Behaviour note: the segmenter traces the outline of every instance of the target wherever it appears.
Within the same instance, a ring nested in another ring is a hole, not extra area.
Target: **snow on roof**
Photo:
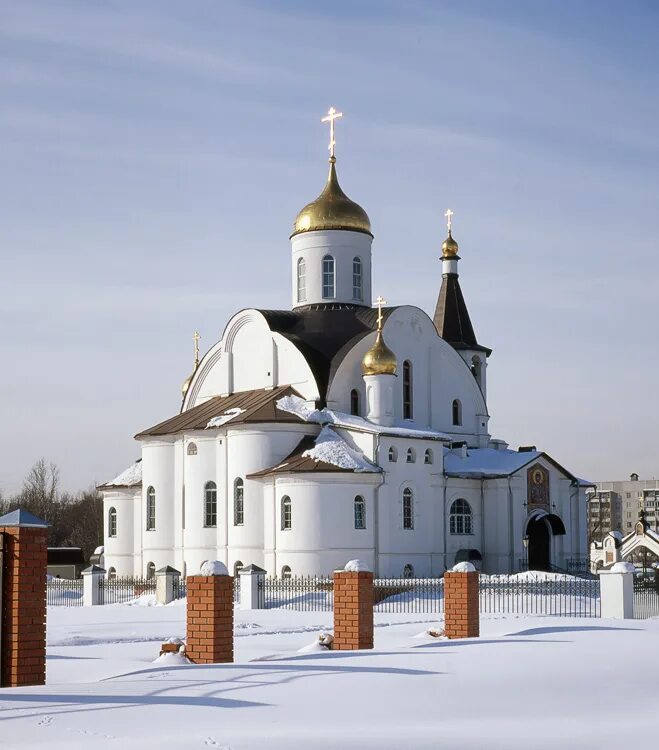
[[[214,417],[207,423],[206,428],[220,427],[230,421],[237,416],[238,416],[246,411],[239,407],[234,407],[226,410],[222,415]]]
[[[326,409],[318,410],[311,407],[301,398],[297,396],[285,396],[278,400],[276,405],[278,409],[294,414],[305,421],[325,425],[329,424],[340,427],[374,433],[413,438],[420,438],[440,440],[452,440],[448,434],[426,429],[415,429],[396,427],[389,427],[378,425],[362,417]]]
[[[376,472],[380,469],[368,460],[362,453],[352,447],[329,426],[325,425],[317,437],[313,448],[304,451],[303,456],[314,460],[331,464],[341,468],[358,472]]]
[[[142,479],[142,464],[140,458],[136,462],[126,469],[113,479],[101,486],[104,487],[128,487],[141,485]]]
[[[509,450],[498,450],[491,448],[483,449],[468,449],[466,458],[448,449],[444,449],[444,471],[449,476],[490,477],[509,476],[542,455],[540,451],[530,451],[520,452]]]

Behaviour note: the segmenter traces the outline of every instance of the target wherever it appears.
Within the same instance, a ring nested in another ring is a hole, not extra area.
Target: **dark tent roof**
[[[458,275],[453,273],[444,274],[433,321],[439,335],[456,349],[470,349],[484,351],[489,356],[491,350],[478,344],[459,282]]]
[[[247,475],[247,478],[262,478],[280,474],[301,473],[311,472],[322,473],[353,473],[352,469],[343,468],[339,466],[314,459],[310,457],[303,456],[305,451],[313,449],[316,443],[316,436],[311,435],[303,437],[296,447],[279,465],[251,474]]]

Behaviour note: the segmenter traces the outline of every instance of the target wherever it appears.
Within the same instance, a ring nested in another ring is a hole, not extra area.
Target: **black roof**
[[[78,547],[49,547],[47,550],[47,565],[84,565],[85,561],[82,549]]]
[[[325,405],[329,387],[338,368],[349,350],[361,339],[375,330],[378,312],[376,308],[353,305],[337,305],[309,305],[292,311],[272,310],[258,310],[266,319],[271,331],[279,333],[292,342],[304,356],[317,382],[322,407]],[[391,307],[381,310],[385,319],[398,308]]]
[[[484,351],[489,355],[491,350],[478,344],[459,282],[458,275],[453,273],[444,274],[433,321],[439,335],[456,349],[470,349]]]

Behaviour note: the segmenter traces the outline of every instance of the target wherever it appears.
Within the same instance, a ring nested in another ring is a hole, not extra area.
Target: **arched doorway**
[[[528,558],[528,570],[548,571],[550,569],[551,557],[551,533],[549,525],[545,517],[536,518],[529,520],[527,527],[528,546],[527,550]]]

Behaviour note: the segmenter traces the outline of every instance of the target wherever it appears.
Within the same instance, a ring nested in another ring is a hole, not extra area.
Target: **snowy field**
[[[482,638],[462,641],[435,640],[424,632],[441,624],[436,615],[376,614],[375,650],[357,653],[303,651],[323,629],[331,629],[332,613],[269,610],[236,614],[235,664],[210,666],[154,664],[161,641],[184,634],[184,602],[162,607],[114,605],[90,608],[48,608],[48,684],[44,687],[0,690],[0,748],[62,748],[172,749],[215,748],[284,750],[354,748],[409,750],[416,749],[597,749],[656,736],[656,717],[651,709],[659,700],[659,620],[631,621],[545,617],[485,616],[481,622]]]

